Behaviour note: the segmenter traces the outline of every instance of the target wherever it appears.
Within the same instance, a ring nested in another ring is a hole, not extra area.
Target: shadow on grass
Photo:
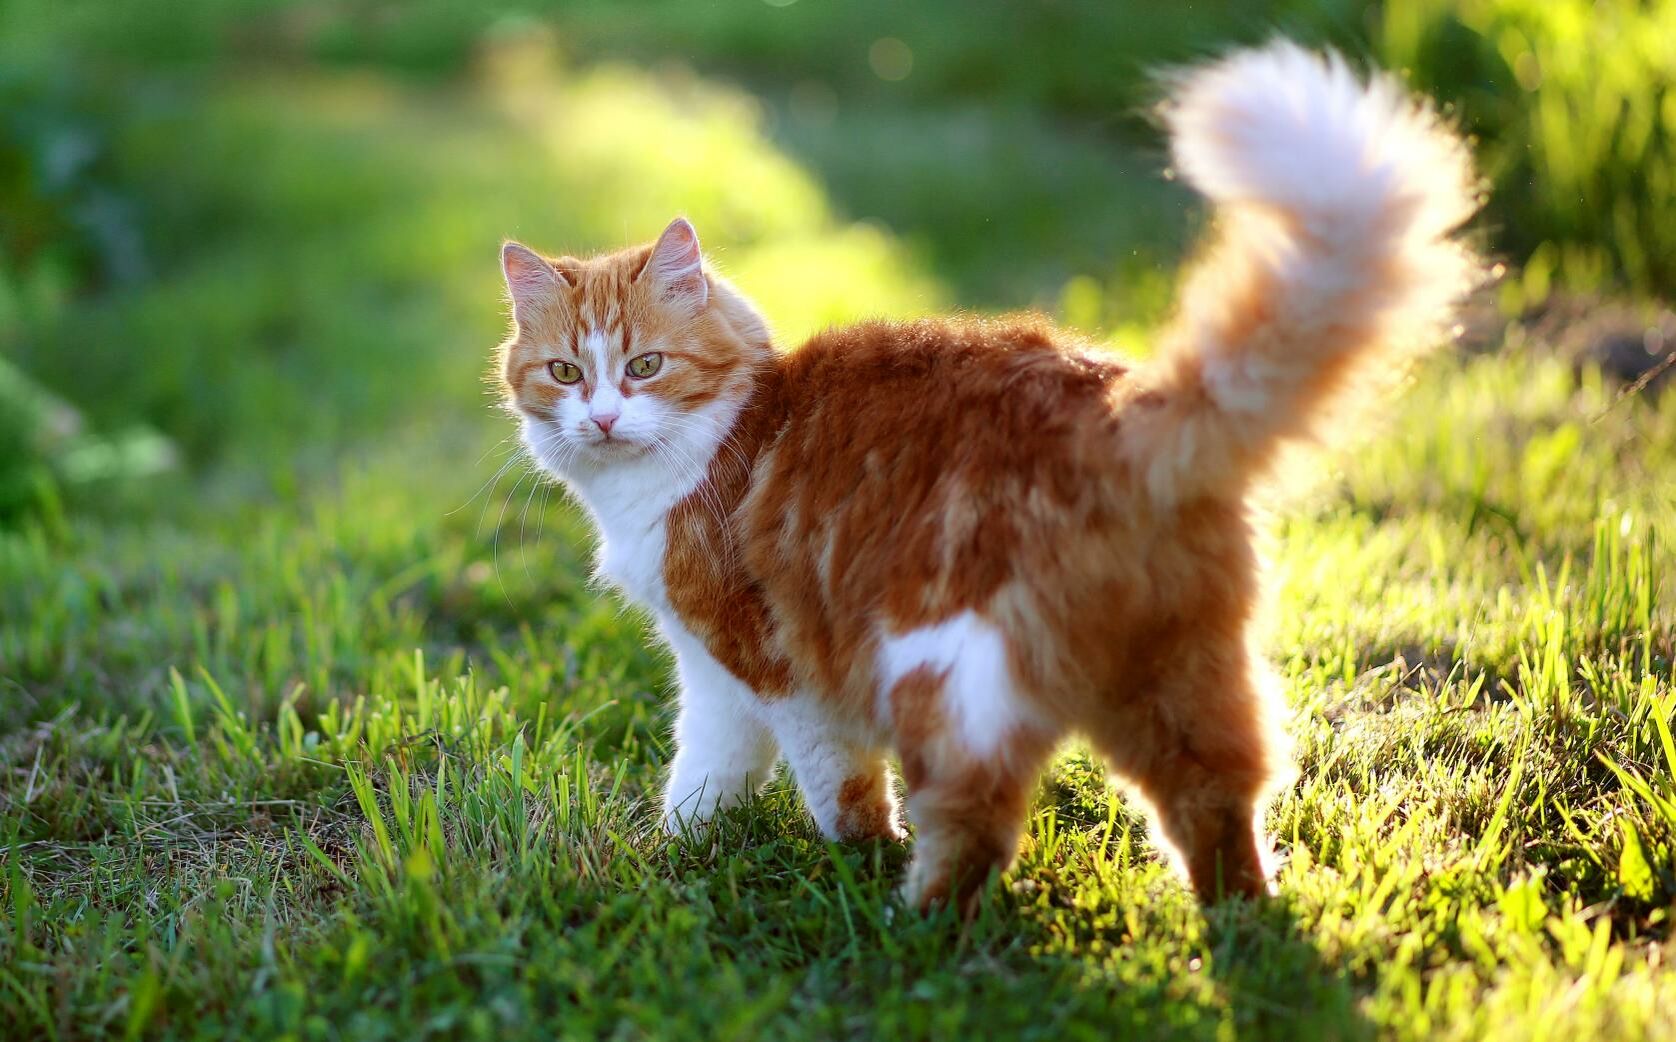
[[[1186,887],[1138,838],[1141,828],[1119,804],[1108,833],[1052,798],[1032,823],[1032,838],[1016,869],[989,887],[970,920],[947,908],[922,916],[895,897],[914,845],[873,842],[852,846],[823,843],[803,816],[788,782],[782,778],[745,810],[724,815],[716,832],[670,845],[671,899],[708,921],[712,957],[782,996],[764,1022],[764,1037],[988,1038],[1367,1039],[1377,1032],[1358,1006],[1358,985],[1350,970],[1327,957],[1290,897],[1201,907]]]
[[[1376,1037],[1376,1029],[1359,1008],[1356,984],[1348,968],[1335,964],[1321,950],[1288,897],[1283,894],[1254,905],[1227,902],[1206,910],[1207,968],[1218,985],[1241,1036],[1286,1039],[1370,1039]]]
[[[1051,910],[1057,899],[1019,904],[1003,899],[994,928],[1017,938],[1008,944],[1023,958],[1006,960],[1007,970],[1024,982],[1020,996],[1032,1014],[1020,1037],[1080,1037],[1088,1025],[1100,1024],[1110,1037],[1205,1039],[1371,1039],[1378,1031],[1360,1008],[1357,982],[1349,968],[1328,959],[1288,896],[1258,902],[1230,901],[1202,909],[1183,885],[1155,865],[1133,865],[1117,870],[1124,875],[1111,899]],[[1034,1030],[1052,1024],[1054,1031]]]

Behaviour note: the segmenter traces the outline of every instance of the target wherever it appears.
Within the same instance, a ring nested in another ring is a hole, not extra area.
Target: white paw
[[[716,801],[710,800],[699,801],[696,796],[680,804],[670,803],[666,805],[662,818],[662,826],[667,835],[676,836],[686,833],[702,832],[712,823],[716,809]]]
[[[709,826],[720,811],[739,805],[746,798],[747,792],[742,786],[730,787],[718,784],[711,778],[696,786],[671,786],[666,795],[663,816],[663,827],[668,834],[677,835],[686,832],[700,832]],[[673,795],[678,792],[686,793],[678,799]]]

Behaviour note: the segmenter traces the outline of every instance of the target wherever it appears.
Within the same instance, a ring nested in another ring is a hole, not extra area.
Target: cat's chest
[[[664,565],[668,542],[667,518],[671,509],[691,492],[680,479],[663,466],[619,466],[600,473],[573,476],[570,483],[593,515],[601,539],[596,561],[597,573],[630,599],[658,613],[668,614],[670,608],[664,576]]]
[[[667,612],[669,608],[664,575],[664,560],[667,548],[667,507],[658,502],[662,497],[648,495],[637,501],[618,500],[599,505],[593,504],[601,538],[596,564],[598,573],[633,601],[659,612]]]
[[[598,573],[632,600],[657,612],[667,613],[669,608],[663,565],[666,548],[666,535],[663,523],[659,521],[648,525],[633,525],[601,526],[603,539],[597,562]]]

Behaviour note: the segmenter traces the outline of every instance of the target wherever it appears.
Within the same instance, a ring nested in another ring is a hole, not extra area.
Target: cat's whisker
[[[504,462],[486,486],[489,490],[489,494],[484,500],[474,532],[473,539],[480,539],[487,510],[493,501],[495,491],[506,472],[520,464],[528,462],[522,450]]]
[[[659,438],[648,444],[665,467],[674,475],[694,469],[682,448],[666,439]],[[701,478],[688,494],[689,498],[695,495],[699,497],[700,504],[712,514],[718,525],[724,525],[718,502],[712,498],[707,479]]]
[[[519,448],[518,440],[519,436],[518,432],[514,431],[489,447],[474,462],[473,467],[479,466],[499,449],[507,447],[514,452]]]
[[[480,466],[487,458],[509,442],[514,442],[509,449],[509,459],[500,465],[495,474],[465,501],[444,513],[444,517],[450,517],[467,507],[487,490],[505,471],[509,467],[514,464],[523,447],[515,441],[517,434],[508,436],[484,452],[473,466]]]
[[[564,487],[563,482],[547,472],[547,468],[543,465],[538,480],[540,492],[540,500],[536,510],[538,523],[535,540],[539,546],[545,527],[545,520],[549,498],[554,487]],[[579,453],[574,443],[564,442],[559,445],[558,457],[552,461],[552,468],[561,473],[565,471],[571,461]]]
[[[697,433],[706,438],[713,438],[720,427],[720,421],[712,417],[700,415],[664,417],[665,421],[681,429]],[[744,474],[748,475],[753,469],[743,450],[733,442],[737,430],[731,429],[716,443],[715,453],[719,454],[724,451],[729,452],[734,460],[739,464]]]
[[[701,502],[710,513],[724,541],[723,551],[730,559],[734,551],[734,537],[729,519],[730,513],[722,502],[720,493],[709,478],[707,468],[692,492],[700,497]],[[693,453],[686,446],[661,438],[657,444],[672,453],[677,454],[694,470],[699,469],[690,463]]]
[[[537,492],[545,487],[544,475],[538,471],[526,497],[526,502],[520,513],[519,522],[519,555],[526,579],[533,581],[528,562],[528,552],[526,540],[526,528],[528,512]]]
[[[537,510],[538,525],[535,540],[539,546],[543,536],[548,502],[555,481],[544,481],[541,486],[541,498]]]
[[[498,551],[500,536],[504,523],[506,511],[512,499],[526,480],[533,476],[534,471],[526,471],[517,481],[502,504],[495,526],[491,549],[491,561],[496,582],[509,608],[514,607],[501,576],[498,560]]]
[[[551,448],[562,436],[562,432],[553,432],[538,440],[535,446],[520,444],[516,452],[497,471],[489,484],[496,486],[508,470],[522,463],[539,473],[543,468],[539,453],[543,450]],[[488,507],[492,504],[494,497],[492,489],[490,494],[484,501],[474,532],[474,539],[480,539]],[[523,480],[522,475],[513,488],[514,493]]]
[[[726,452],[737,462],[746,474],[750,473],[751,465],[741,448],[733,442],[737,430],[732,429],[722,432],[720,420],[712,417],[700,415],[666,417],[666,421],[678,429],[698,435],[701,440],[715,440],[711,460],[705,462],[704,467],[707,472],[715,458]],[[716,437],[718,433],[722,434],[721,438]]]

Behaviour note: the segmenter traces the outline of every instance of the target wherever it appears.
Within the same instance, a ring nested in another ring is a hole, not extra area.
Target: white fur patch
[[[943,698],[965,746],[978,756],[992,756],[998,751],[1005,736],[1019,725],[1035,721],[1034,711],[1019,698],[1008,664],[1005,637],[996,627],[970,610],[935,625],[881,638],[878,654],[878,668],[882,681],[879,694],[881,719],[889,719],[888,691],[906,674],[923,666],[944,675]]]
[[[610,383],[611,372],[608,343],[604,333],[596,329],[590,329],[579,337],[579,349],[593,364],[593,370],[601,384]]]
[[[590,420],[599,416],[621,416],[625,401],[618,384],[621,374],[619,363],[612,357],[614,353],[604,333],[595,328],[586,332],[580,339],[580,349],[590,363],[591,389],[588,399],[588,415]]]

